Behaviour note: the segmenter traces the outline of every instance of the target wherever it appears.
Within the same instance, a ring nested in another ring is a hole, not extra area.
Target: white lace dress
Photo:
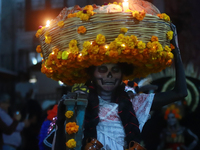
[[[99,115],[100,121],[98,125],[97,126],[97,139],[102,143],[104,147],[100,150],[122,150],[124,149],[124,145],[126,145],[124,138],[125,138],[125,134],[124,129],[122,125],[122,123],[118,114],[118,104],[105,101],[101,98],[99,96]],[[133,108],[136,114],[136,116],[139,122],[139,127],[141,133],[143,127],[145,123],[148,119],[150,110],[154,96],[154,94],[139,94],[134,97],[131,101],[133,105]]]

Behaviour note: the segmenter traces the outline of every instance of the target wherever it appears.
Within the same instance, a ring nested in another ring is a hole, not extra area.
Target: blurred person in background
[[[2,150],[16,150],[21,144],[21,137],[20,132],[25,128],[23,127],[28,127],[30,125],[30,121],[26,119],[22,122],[19,122],[21,119],[21,113],[18,111],[16,111],[13,118],[8,114],[8,110],[10,106],[10,96],[7,94],[0,94],[0,117],[4,124],[5,125],[12,127],[12,129],[10,129],[10,135],[2,133],[3,143]],[[16,124],[14,120],[19,121]],[[3,124],[1,122],[0,126],[2,127]],[[15,131],[14,129],[15,127]]]
[[[168,127],[164,128],[160,136],[160,143],[157,148],[157,150],[192,150],[197,146],[198,142],[198,137],[189,129],[180,125],[180,121],[182,118],[181,109],[177,106],[174,104],[171,105],[170,104],[166,110],[165,109],[164,119],[166,120],[167,126]]]

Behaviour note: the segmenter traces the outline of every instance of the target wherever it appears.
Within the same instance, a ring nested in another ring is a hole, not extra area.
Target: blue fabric
[[[45,121],[44,121],[41,127],[39,137],[39,149],[42,150],[46,150],[45,146],[44,148],[43,140],[47,137],[48,133],[47,134],[48,130],[48,127],[49,129],[50,123],[53,121],[47,120]]]
[[[9,145],[3,145],[2,150],[15,150],[18,149]]]

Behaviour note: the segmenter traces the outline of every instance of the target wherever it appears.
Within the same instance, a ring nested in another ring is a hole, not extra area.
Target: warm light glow
[[[82,56],[82,53],[80,53],[79,56]]]
[[[47,20],[46,25],[46,27],[49,27],[50,26],[50,22],[51,21]]]
[[[125,44],[120,45],[123,47],[125,47]]]
[[[125,13],[129,8],[129,4],[128,0],[124,0],[123,4],[122,2],[123,10]]]
[[[92,42],[89,43],[92,45]]]
[[[105,48],[108,49],[110,47],[107,45],[105,45]]]

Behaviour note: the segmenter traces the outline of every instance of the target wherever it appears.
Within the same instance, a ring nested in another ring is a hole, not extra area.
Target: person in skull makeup
[[[92,76],[91,77],[87,85],[89,89],[88,99],[88,103],[85,114],[84,129],[84,137],[82,143],[82,150],[85,146],[87,144],[86,139],[91,138],[95,138],[103,144],[103,150],[119,150],[126,149],[131,141],[135,141],[140,143],[141,139],[140,133],[144,125],[147,120],[150,110],[160,108],[165,105],[171,103],[187,96],[186,84],[184,71],[181,58],[180,53],[177,42],[176,31],[175,27],[172,25],[172,29],[174,32],[174,37],[171,43],[176,47],[173,51],[175,61],[176,73],[176,80],[174,88],[170,91],[165,92],[161,93],[151,94],[139,94],[132,97],[127,96],[129,95],[124,90],[124,84],[122,84],[122,76],[131,74],[134,68],[131,64],[121,63],[115,63],[103,64],[99,66],[93,66],[88,69],[88,73]],[[65,140],[64,123],[65,119],[64,112],[65,114],[62,98],[58,107],[58,113],[57,128],[55,140],[55,144],[54,149],[57,150],[61,149],[61,150],[65,149]]]

